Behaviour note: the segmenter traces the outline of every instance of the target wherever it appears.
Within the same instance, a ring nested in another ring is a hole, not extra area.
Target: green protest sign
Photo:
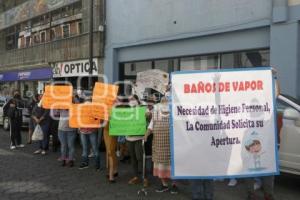
[[[133,107],[129,108],[113,108],[111,114],[109,124],[109,134],[113,136],[127,136],[140,135],[144,135],[146,131],[146,119],[145,115],[146,111],[146,107]]]

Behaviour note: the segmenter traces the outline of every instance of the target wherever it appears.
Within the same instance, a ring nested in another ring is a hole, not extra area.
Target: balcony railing
[[[20,49],[9,50],[4,52],[0,54],[0,70],[8,70],[7,67],[12,67],[32,65],[48,63],[71,60],[81,59],[85,58],[89,58],[89,34],[87,33],[85,34],[79,35],[42,44],[26,48]],[[102,32],[94,32],[94,48],[93,57],[103,57],[103,49]]]

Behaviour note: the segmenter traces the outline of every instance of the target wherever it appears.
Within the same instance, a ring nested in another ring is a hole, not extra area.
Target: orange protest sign
[[[107,120],[109,116],[110,111],[112,108],[117,97],[119,87],[115,85],[97,82],[93,90],[92,102],[97,104],[98,106],[93,109],[93,115],[97,118]]]
[[[91,112],[92,112],[92,116],[98,119],[107,120],[105,121],[109,120],[109,115],[112,108],[112,105],[109,105],[109,106],[105,104],[93,103],[94,106]]]
[[[48,85],[45,87],[45,91],[42,98],[42,107],[48,109],[69,109],[69,108],[72,103],[72,93],[73,89],[72,86],[64,86],[52,85]]]
[[[70,110],[69,126],[73,128],[99,128],[101,120],[93,117],[92,110],[98,107],[99,106],[92,104],[94,103],[86,103],[82,104],[75,104],[71,105]]]

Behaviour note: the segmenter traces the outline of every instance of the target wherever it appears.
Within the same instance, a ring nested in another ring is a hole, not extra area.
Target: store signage
[[[44,68],[28,70],[26,71],[13,71],[5,72],[2,74],[0,74],[0,81],[16,81],[23,80],[21,81],[30,80],[47,80],[51,78],[52,76],[52,69],[48,67],[44,67]]]
[[[78,77],[89,76],[90,69],[90,65],[89,60],[78,60],[76,61],[56,63],[55,63],[53,67],[53,78],[70,77]],[[93,59],[93,64],[92,75],[98,75],[98,69],[99,69],[98,65],[98,61],[97,59]]]
[[[18,75],[19,80],[22,80],[27,79],[31,76],[31,72],[29,71],[25,72],[19,72]]]

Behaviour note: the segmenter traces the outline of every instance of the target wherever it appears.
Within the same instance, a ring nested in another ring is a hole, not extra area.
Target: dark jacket
[[[46,124],[50,122],[49,111],[48,109],[45,109],[37,105],[33,108],[32,112],[32,116],[34,116],[38,118],[39,120],[42,117],[45,119],[40,122],[40,125],[42,125]],[[33,119],[34,124],[36,124],[34,120]]]
[[[4,111],[4,115],[8,117],[12,120],[18,120],[22,121],[22,108],[24,107],[24,103],[19,99],[13,98],[14,99],[10,99],[3,109]],[[10,106],[13,105],[14,105],[14,107]]]

